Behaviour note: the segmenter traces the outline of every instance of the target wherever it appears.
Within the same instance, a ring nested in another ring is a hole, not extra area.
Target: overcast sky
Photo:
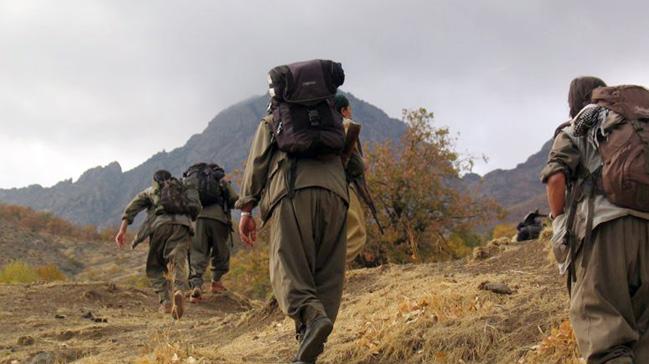
[[[265,1],[115,1],[54,1],[0,0],[0,187],[19,187],[35,183],[50,185],[67,178],[77,178],[86,169],[118,160],[125,170],[137,166],[154,153],[179,147],[193,134],[201,132],[215,113],[241,99],[266,92],[266,71],[277,64],[313,58],[328,58],[342,62],[347,75],[344,89],[385,110],[391,116],[400,117],[402,108],[427,107],[436,114],[436,122],[460,133],[459,150],[489,157],[489,162],[475,166],[481,174],[496,168],[513,168],[548,141],[555,126],[567,119],[566,89],[573,76],[596,74],[611,84],[630,83],[649,85],[647,1],[626,2],[537,0],[515,1],[376,1]]]

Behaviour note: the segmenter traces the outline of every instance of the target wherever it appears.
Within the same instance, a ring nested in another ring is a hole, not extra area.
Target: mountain
[[[464,183],[473,189],[477,189],[483,195],[494,199],[509,211],[506,222],[516,222],[521,220],[527,212],[537,209],[546,214],[548,209],[545,194],[545,188],[539,179],[539,174],[545,164],[553,141],[548,141],[542,146],[541,150],[528,158],[525,162],[518,164],[515,168],[507,170],[498,169],[488,173],[482,177],[475,174],[469,174],[463,177]]]
[[[124,172],[117,162],[88,170],[76,181],[66,180],[48,188],[36,184],[25,188],[0,190],[0,201],[11,204],[28,206],[38,210],[48,211],[78,224],[90,224],[104,226],[117,224],[124,207],[133,196],[150,184],[153,173],[159,169],[166,169],[178,176],[190,165],[199,161],[215,161],[230,171],[240,168],[247,155],[251,140],[261,117],[265,114],[268,96],[256,96],[236,104],[224,110],[214,117],[203,132],[192,136],[185,145],[170,152],[159,152],[134,169]],[[397,140],[405,129],[405,123],[390,117],[380,109],[347,93],[354,112],[354,118],[363,123],[362,139],[366,141]]]

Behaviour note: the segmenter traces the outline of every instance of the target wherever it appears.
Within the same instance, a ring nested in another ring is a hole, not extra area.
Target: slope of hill
[[[265,112],[267,101],[267,96],[257,96],[241,102],[226,109],[215,116],[203,132],[192,136],[185,145],[170,152],[159,152],[141,165],[124,173],[119,164],[114,162],[104,167],[96,167],[85,172],[77,181],[65,180],[50,188],[35,185],[18,189],[0,190],[0,201],[52,212],[59,216],[81,225],[90,224],[104,226],[117,224],[122,210],[130,198],[150,184],[151,177],[155,170],[166,169],[175,174],[180,174],[192,163],[209,160],[218,162],[228,170],[240,168],[247,154],[251,140],[259,120]],[[397,139],[406,127],[400,120],[390,118],[378,108],[353,96],[348,94],[357,119],[363,123],[362,138],[367,141],[378,141],[388,139]]]
[[[77,226],[63,219],[48,213],[36,211],[26,207],[0,204],[0,268],[13,261],[19,261],[33,267],[55,266],[70,278],[76,275],[99,262],[110,261],[121,258],[126,252],[115,252],[115,246],[110,240],[115,231],[106,231],[98,232],[94,226]]]
[[[348,273],[341,311],[321,363],[574,363],[575,347],[569,330],[556,330],[566,318],[567,298],[562,280],[549,260],[545,242],[536,241],[504,248],[504,253],[483,261],[459,261],[436,264],[390,266],[352,271]],[[21,361],[38,356],[66,362],[76,360],[82,363],[243,363],[276,363],[289,361],[296,348],[292,322],[279,313],[275,305],[245,300],[233,292],[211,297],[205,304],[189,307],[186,317],[177,322],[155,312],[156,302],[152,292],[118,284],[94,282],[21,286],[0,286],[0,316],[5,330],[0,330],[0,362]],[[506,283],[512,290],[511,294],[500,294],[480,289],[485,281]]]

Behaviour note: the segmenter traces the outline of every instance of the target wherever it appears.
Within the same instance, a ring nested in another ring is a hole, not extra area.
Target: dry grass
[[[499,224],[494,227],[492,231],[492,239],[505,238],[511,239],[514,236],[516,236],[517,232],[516,226],[513,224]]]
[[[503,241],[493,241],[488,246],[503,248],[504,252],[483,261],[391,266],[349,272],[341,309],[335,329],[319,362],[324,364],[427,363],[578,363],[574,340],[569,325],[564,323],[567,317],[567,298],[562,280],[545,260],[547,245],[542,242],[507,244]],[[216,348],[197,348],[172,338],[162,338],[156,346],[152,347],[142,363],[165,362],[175,358],[182,363],[190,357],[217,363],[275,363],[289,361],[296,349],[292,321],[277,312],[263,313],[268,309],[258,309],[233,320],[227,328],[214,330],[208,340],[222,343]],[[511,295],[501,295],[477,289],[483,281],[506,283],[515,292]]]
[[[569,321],[565,319],[558,328],[553,328],[551,332],[526,358],[525,363],[536,364],[578,364],[582,362],[579,356],[575,336]]]
[[[123,280],[124,284],[130,287],[138,288],[139,289],[143,289],[150,288],[151,286],[150,281],[146,276],[145,274],[136,274],[129,276]]]
[[[570,326],[566,323],[568,302],[563,280],[547,260],[548,243],[538,241],[515,244],[495,240],[485,245],[496,249],[499,253],[480,261],[459,261],[431,264],[389,266],[348,271],[341,310],[333,333],[319,364],[427,363],[578,363],[574,340]],[[85,339],[95,351],[87,358],[102,360],[119,356],[119,362],[152,363],[277,363],[290,361],[296,349],[293,323],[273,306],[263,307],[259,304],[242,304],[237,296],[247,285],[267,279],[266,247],[243,252],[241,259],[260,260],[240,272],[230,275],[230,294],[217,296],[203,304],[189,307],[187,316],[175,323],[155,312],[156,302],[152,291],[106,286],[100,282],[84,286],[67,283],[63,284],[70,292],[59,294],[57,307],[69,309],[64,314],[70,318],[78,314],[78,308],[67,307],[68,297],[82,297],[83,308],[96,304],[94,311],[109,318],[109,323],[95,337],[84,321],[75,340]],[[506,283],[514,292],[510,296],[477,289],[485,281]],[[30,286],[24,297],[43,294],[41,286]],[[69,325],[72,320],[52,320],[50,325]],[[58,284],[47,286],[52,293],[59,292]],[[53,336],[60,334],[60,329],[49,328]],[[13,297],[15,293],[6,287],[6,297]],[[254,268],[254,274],[246,278],[246,270]],[[31,308],[15,317],[33,313]],[[22,319],[13,324],[24,328]],[[118,344],[109,344],[114,337]],[[97,293],[89,296],[87,290]]]
[[[35,270],[39,277],[39,281],[49,282],[60,281],[64,281],[68,279],[65,275],[56,265],[51,264],[35,268]]]

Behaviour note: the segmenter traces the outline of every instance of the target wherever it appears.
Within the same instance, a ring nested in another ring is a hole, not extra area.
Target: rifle
[[[362,155],[362,152],[359,140],[361,125],[352,121],[346,125],[345,145],[341,156],[343,164],[346,168],[351,158],[353,153],[356,152]],[[378,218],[378,213],[363,174],[359,176],[354,176],[351,183],[355,186],[358,194],[370,211],[378,227],[381,234],[384,235],[384,230]]]
[[[345,142],[343,151],[341,157],[343,164],[346,167],[349,161],[357,146],[360,134],[361,126],[357,123],[352,122],[348,124],[346,129]]]
[[[378,213],[365,179],[363,175],[361,177],[354,179],[353,183],[359,196],[363,201],[369,209],[380,231],[381,235],[385,235],[384,230],[378,218]]]

